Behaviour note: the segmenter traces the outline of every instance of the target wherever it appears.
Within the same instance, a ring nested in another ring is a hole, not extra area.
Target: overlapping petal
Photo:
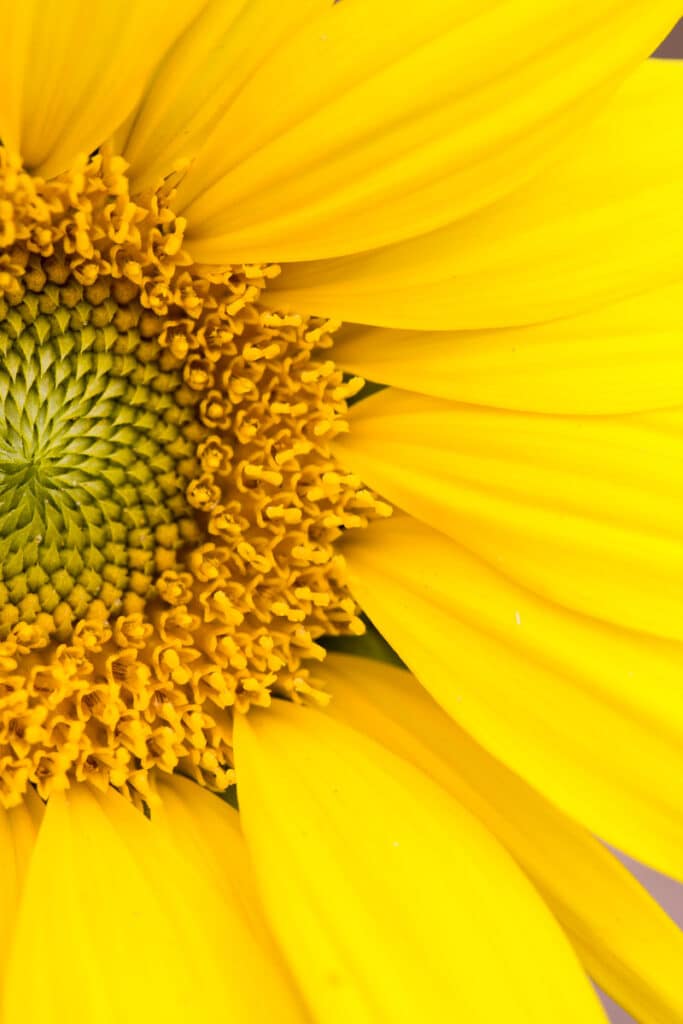
[[[3,9],[3,31],[6,44],[0,70],[0,134],[3,144],[19,152],[30,169],[49,176],[62,172],[77,155],[88,156],[123,121],[139,100],[153,68],[201,8],[206,0],[160,5],[157,0],[136,0],[131,4],[108,0],[22,0]]]
[[[426,232],[483,206],[530,178],[589,118],[622,76],[650,53],[679,15],[672,0],[641,4],[599,0],[560,0],[552,5],[534,0],[424,0],[419,9],[385,0],[277,4],[270,0],[216,0],[166,59],[150,87],[124,148],[141,183],[149,182],[181,157],[196,157],[178,200],[189,221],[190,252],[205,262],[315,259],[360,251]]]
[[[683,282],[679,282],[573,317],[527,326],[476,331],[415,331],[347,324],[335,337],[335,361],[347,370],[380,382],[460,402],[545,413],[613,414],[683,405]]]
[[[183,857],[185,843],[170,843],[168,828],[157,828],[116,793],[98,794],[81,785],[68,793],[50,797],[26,879],[7,975],[3,1024],[24,1024],[27,1020],[50,1024],[68,1020],[96,1024],[145,1024],[156,1019],[170,1023],[214,1019],[218,1008],[231,1020],[247,1022],[273,1020],[270,986],[279,980],[267,954],[260,961],[262,991],[247,994],[236,972],[225,965],[233,943],[238,947],[245,933],[238,906],[226,897],[224,888],[198,870],[196,859]],[[252,1016],[257,996],[264,1012]]]
[[[683,667],[683,645],[622,629],[570,612],[522,587],[438,531],[403,514],[369,528],[359,540],[345,545],[354,594],[382,633],[439,703],[487,750],[584,826],[640,859],[676,877],[683,878],[683,701],[680,684]]]
[[[573,150],[527,186],[470,217],[414,239],[361,254],[287,266],[267,297],[275,308],[302,309],[348,321],[408,329],[461,330],[516,326],[570,316],[683,277],[683,139],[670,128],[677,121],[683,97],[683,69],[678,62],[648,61],[630,78],[591,126],[576,139]]]
[[[9,810],[0,809],[0,919],[0,1004],[2,996],[5,970],[13,939],[15,922],[20,903],[24,880],[28,869],[42,815],[42,803],[32,789],[22,804]]]
[[[551,416],[469,406],[388,389],[356,406],[351,429],[342,444],[344,463],[402,508],[443,531],[516,582],[557,603],[616,624],[683,641],[683,527],[679,510],[683,499],[683,407],[623,417]]]
[[[116,144],[130,163],[132,179],[139,188],[155,185],[177,165],[195,156],[204,145],[216,123],[238,103],[242,91],[263,64],[267,64],[290,37],[313,18],[329,8],[328,0],[299,0],[295,3],[278,3],[273,0],[209,0],[193,23],[164,56],[150,81],[133,116],[117,135]],[[253,128],[246,117],[241,125],[237,120],[229,131],[221,157],[223,162],[229,161],[233,148],[240,145],[240,131],[245,127]]]
[[[489,833],[458,803],[421,773],[370,740],[319,712],[283,703],[264,714],[253,713],[236,721],[235,745],[243,822],[271,921],[318,1022],[401,1022],[448,1019],[521,1022],[546,1021],[550,1005],[556,1022],[598,1021],[601,1015],[565,939],[531,885]]]
[[[173,776],[159,782],[162,806],[154,811],[154,824],[163,834],[162,841],[172,847],[187,865],[193,865],[199,873],[220,896],[220,916],[216,919],[219,929],[230,936],[230,946],[221,959],[223,973],[231,994],[233,1021],[293,1024],[310,1020],[287,974],[282,957],[265,922],[251,863],[240,826],[238,813],[212,793],[183,777]],[[200,894],[187,893],[190,903],[199,899]]]
[[[643,1024],[676,1024],[683,1015],[683,992],[680,985],[680,966],[683,959],[683,934],[630,874],[602,844],[560,812],[484,750],[450,719],[407,672],[369,659],[332,654],[318,672],[328,683],[332,699],[327,713],[377,741],[422,770],[447,789],[502,841],[536,884],[567,931],[591,975]]]

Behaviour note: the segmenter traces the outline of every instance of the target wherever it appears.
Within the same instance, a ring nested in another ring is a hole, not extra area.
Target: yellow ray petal
[[[353,592],[378,628],[432,695],[486,749],[583,825],[636,857],[676,877],[683,878],[683,703],[680,682],[683,665],[683,646],[622,630],[570,613],[516,585],[440,533],[405,515],[363,530],[364,537],[345,546]]]
[[[7,810],[0,808],[0,998],[2,993],[4,974],[13,938],[14,927],[23,885],[40,823],[43,805],[32,789],[20,806]]]
[[[371,741],[316,711],[282,703],[265,714],[254,713],[236,720],[235,738],[242,818],[273,926],[318,1022],[403,1022],[448,1020],[525,1022],[545,1021],[551,1005],[556,1023],[602,1020],[599,1009],[550,914],[512,860],[477,821],[428,778]]]
[[[443,331],[419,332],[347,324],[335,337],[335,361],[345,369],[369,379],[439,397],[502,408],[555,413],[610,414],[669,407],[683,403],[683,282],[679,282],[575,317],[522,327],[482,331]]]
[[[325,0],[302,0],[289,4],[277,4],[270,0],[210,0],[194,23],[166,53],[149,84],[134,117],[117,140],[118,146],[130,163],[132,180],[139,189],[153,185],[167,174],[176,163],[195,156],[207,140],[207,135],[218,120],[232,109],[245,85],[299,27],[330,4]],[[225,162],[235,146],[240,146],[240,132],[237,124],[221,157]]]
[[[225,961],[230,955],[230,935],[222,925],[232,917],[221,888],[197,870],[195,862],[185,860],[168,839],[168,831],[156,828],[120,796],[113,793],[96,794],[81,785],[67,794],[59,794],[49,801],[27,877],[6,983],[3,1024],[82,1022],[89,1024],[147,1024],[154,1019],[172,1024],[214,1019],[218,1008],[229,1019],[244,1022],[272,1020],[242,1013],[241,992],[232,989]]]
[[[462,405],[388,388],[356,406],[340,449],[342,461],[395,504],[447,534],[521,584],[558,603],[615,624],[683,641],[683,523],[680,512],[683,496],[683,408],[621,417],[557,417]]]
[[[165,832],[164,840],[173,846],[185,864],[192,864],[221,895],[220,911],[215,910],[218,924],[223,933],[230,936],[229,955],[222,958],[222,969],[230,989],[233,1009],[229,1018],[234,1021],[292,1024],[310,1019],[294,993],[280,954],[265,923],[253,873],[237,812],[211,793],[187,779],[174,776],[158,783],[163,806],[153,811],[153,823]]]
[[[0,133],[4,144],[20,152],[27,166],[47,176],[63,171],[76,155],[92,152],[124,120],[142,93],[149,74],[168,47],[187,25],[206,0],[193,0],[159,6],[158,0],[137,0],[129,5],[118,0],[22,0],[3,9],[3,34],[7,42],[0,72]]]
[[[683,276],[683,136],[671,132],[683,100],[683,67],[676,61],[648,61],[624,84],[610,104],[575,141],[573,152],[516,193],[468,218],[411,240],[363,254],[286,267],[266,297],[277,308],[302,310],[355,322],[414,329],[478,329],[533,323],[581,312]]]
[[[332,654],[315,673],[326,680],[332,700],[327,710],[333,717],[365,733],[434,778],[471,811],[503,842],[545,896],[595,980],[643,1024],[675,1024],[683,1018],[683,990],[679,982],[683,957],[683,934],[630,873],[598,842],[487,753],[461,729],[437,705],[407,672],[379,662]]]
[[[418,7],[381,0],[306,5],[303,18],[258,65],[249,64],[236,93],[232,73],[226,86],[219,85],[208,106],[219,118],[181,190],[180,203],[190,223],[190,249],[198,260],[207,262],[310,259],[355,252],[423,233],[481,207],[529,178],[594,110],[621,75],[652,50],[681,13],[670,0],[646,4],[618,4],[611,0],[557,0],[551,5],[533,0],[457,0],[425,0]],[[215,64],[205,61],[206,41],[198,36],[168,61],[165,78],[173,78],[176,59],[185,73],[194,57],[191,91],[204,98]],[[254,41],[237,21],[235,28],[250,49]],[[192,151],[200,140],[193,130],[183,149]],[[145,115],[151,132],[153,114]]]

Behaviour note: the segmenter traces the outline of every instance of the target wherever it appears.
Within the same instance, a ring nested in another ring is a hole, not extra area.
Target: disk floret
[[[109,286],[85,289],[72,279],[61,287],[49,282],[37,293],[27,288],[20,303],[0,302],[0,635],[6,635],[15,622],[36,623],[51,636],[65,640],[79,620],[141,610],[152,595],[157,575],[176,566],[176,553],[182,544],[197,538],[199,532],[184,492],[198,470],[196,448],[205,433],[195,416],[196,395],[184,385],[180,368],[163,369],[163,351],[155,339],[141,339],[138,329],[141,310],[133,304],[125,307],[131,326],[119,331],[115,321],[121,311]]]
[[[325,656],[317,641],[322,635],[363,632],[335,543],[344,531],[360,527],[390,509],[335,463],[330,444],[346,428],[346,401],[364,382],[345,379],[329,356],[335,324],[268,311],[262,297],[277,266],[196,267],[183,248],[184,220],[173,212],[171,185],[132,198],[123,160],[99,155],[50,182],[28,175],[5,150],[0,151],[0,803],[12,807],[32,785],[44,798],[79,781],[115,786],[134,800],[154,801],[154,772],[180,770],[215,790],[232,782],[232,714],[269,704],[274,693],[298,701],[322,701],[326,697],[309,666]]]

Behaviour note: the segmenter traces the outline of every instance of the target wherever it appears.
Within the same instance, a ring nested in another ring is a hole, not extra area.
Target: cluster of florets
[[[170,494],[164,544],[159,542],[156,522],[144,523],[147,565],[154,574],[144,595],[131,586],[99,605],[78,611],[57,637],[43,618],[20,614],[0,646],[0,799],[9,807],[34,783],[43,797],[77,779],[118,787],[135,799],[152,799],[149,771],[180,769],[215,789],[231,782],[231,713],[269,704],[274,693],[296,700],[325,700],[310,667],[325,654],[316,642],[324,633],[360,633],[364,629],[345,584],[344,562],[334,545],[340,534],[390,511],[357,478],[342,471],[331,455],[330,443],[346,428],[346,401],[363,383],[345,379],[328,355],[335,325],[297,316],[280,317],[262,308],[258,298],[278,269],[269,265],[210,268],[193,265],[183,249],[184,221],[173,213],[170,186],[132,199],[123,160],[99,156],[49,183],[30,176],[4,152],[0,185],[0,287],[7,310],[42,298],[54,287],[79,293],[71,313],[102,331],[102,317],[151,366],[160,385],[181,428],[174,468],[158,466]],[[158,441],[158,423],[148,436]]]

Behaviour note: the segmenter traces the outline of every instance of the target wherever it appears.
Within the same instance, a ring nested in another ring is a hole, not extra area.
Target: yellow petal
[[[13,938],[14,926],[21,897],[23,884],[29,864],[42,815],[42,803],[31,789],[20,806],[7,810],[0,808],[0,997],[2,992],[4,974]]]
[[[166,49],[186,27],[205,0],[160,5],[157,0],[137,0],[129,5],[116,0],[22,0],[3,9],[3,31],[6,42],[0,73],[0,133],[4,144],[20,152],[27,166],[47,176],[63,171],[75,156],[93,151],[124,120],[142,93],[149,74]]]
[[[639,859],[683,879],[683,696],[680,683],[683,667],[683,646],[616,628],[573,614],[517,585],[438,532],[404,515],[369,528],[345,546],[353,592],[368,615],[431,694],[481,745],[583,825]]]
[[[283,42],[317,13],[329,7],[328,0],[298,0],[294,3],[277,4],[270,0],[214,0],[204,6],[201,14],[166,54],[156,70],[131,121],[117,138],[118,147],[130,163],[130,173],[137,188],[156,184],[178,163],[195,156],[206,142],[208,134],[219,119],[232,109],[246,83],[283,46]],[[239,124],[230,131],[228,147],[221,155],[224,162],[240,143]]]
[[[677,1024],[683,1017],[683,990],[679,982],[683,957],[683,933],[606,848],[488,754],[438,706],[407,672],[379,662],[332,654],[316,673],[327,681],[332,698],[327,713],[377,741],[424,771],[448,790],[493,832],[531,877],[566,930],[594,979],[643,1024]]]
[[[683,277],[683,136],[670,130],[679,115],[683,94],[683,67],[676,61],[648,61],[621,87],[616,97],[575,141],[572,153],[512,195],[472,216],[417,238],[362,254],[286,267],[265,298],[276,308],[300,310],[350,321],[411,329],[477,329],[528,324],[578,313]]]
[[[683,283],[679,282],[578,316],[524,327],[476,331],[443,331],[421,332],[347,324],[335,337],[335,361],[345,369],[369,379],[439,397],[502,408],[554,413],[610,414],[670,407],[683,402]]]
[[[293,989],[280,953],[266,925],[252,869],[237,812],[211,793],[187,779],[174,776],[159,781],[158,788],[163,805],[153,811],[153,823],[165,832],[164,841],[171,845],[187,865],[191,864],[221,895],[220,910],[214,909],[219,927],[230,939],[229,955],[222,958],[222,969],[230,990],[233,1009],[229,1018],[234,1021],[292,1024],[309,1019]]]
[[[557,603],[616,624],[683,641],[683,521],[679,512],[683,501],[683,408],[621,417],[560,417],[468,406],[387,388],[356,406],[340,450],[345,464],[399,507],[446,533],[517,582]]]
[[[511,1024],[546,1021],[550,1005],[557,1023],[600,1021],[601,1015],[565,940],[542,901],[508,855],[461,805],[419,772],[369,740],[319,712],[276,701],[277,707],[236,720],[235,745],[243,822],[273,926],[318,1022],[397,1022],[465,1020],[472,1024],[505,1020]]]
[[[621,75],[649,54],[679,16],[679,7],[668,0],[645,4],[617,4],[612,0],[557,0],[551,5],[538,1],[424,0],[418,7],[386,0],[328,3],[304,5],[305,14],[270,52],[260,49],[260,64],[249,62],[236,91],[234,71],[209,100],[209,110],[219,118],[181,190],[180,203],[190,223],[190,248],[196,258],[206,262],[310,259],[355,252],[421,234],[487,204],[531,177],[590,115]],[[175,60],[189,77],[193,58],[191,90],[202,102],[215,75],[214,60],[206,61],[207,42],[197,33],[166,66],[164,79],[173,79]],[[236,21],[235,29],[250,50],[255,40]],[[183,150],[197,147],[197,120]],[[167,103],[158,86],[151,103]],[[227,66],[235,47],[228,41]],[[144,114],[151,134],[153,114]],[[211,48],[222,46],[220,32]]]
[[[227,1019],[247,1023],[273,1017],[253,1017],[243,1011],[241,990],[231,988],[226,960],[231,954],[231,933],[222,926],[233,918],[221,887],[197,870],[169,841],[166,828],[158,829],[116,793],[96,794],[81,785],[67,794],[58,794],[49,801],[27,877],[6,983],[3,1024],[63,1024],[64,1020],[90,1024],[148,1024],[155,1019],[170,1024],[215,1019],[218,1007]],[[269,981],[266,962],[264,976]]]

